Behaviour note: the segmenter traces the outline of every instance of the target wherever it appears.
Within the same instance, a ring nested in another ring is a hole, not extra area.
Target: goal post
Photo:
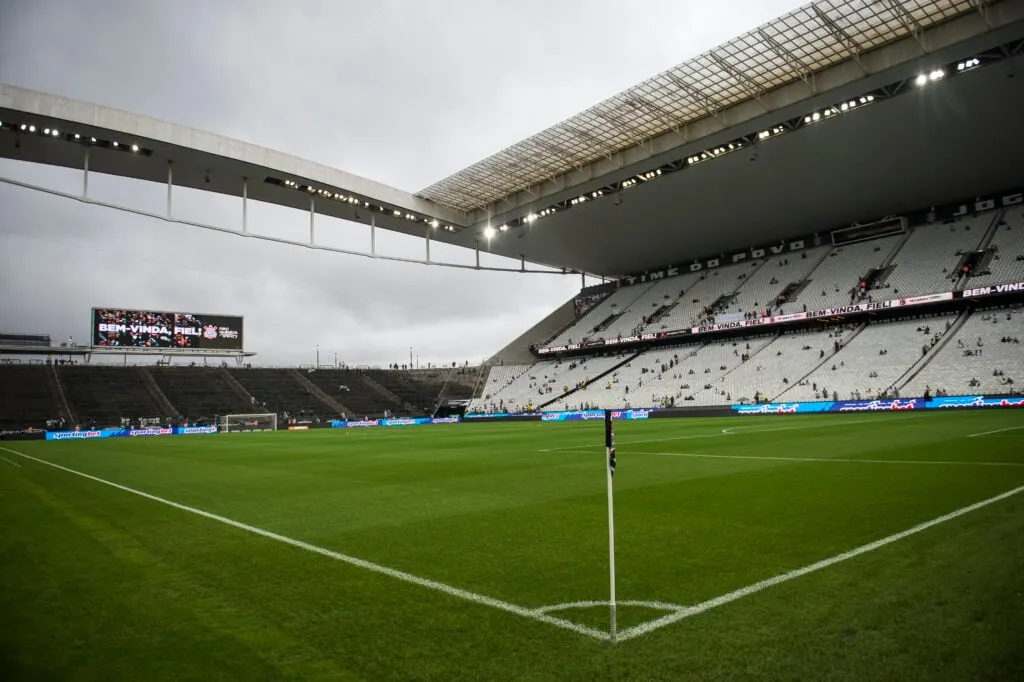
[[[277,415],[274,413],[261,413],[257,414],[241,414],[225,415],[221,416],[219,426],[221,432],[228,433],[263,431],[275,431],[277,428]]]

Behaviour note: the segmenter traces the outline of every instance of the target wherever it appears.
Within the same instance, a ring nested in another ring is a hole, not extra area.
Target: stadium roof
[[[538,142],[549,130],[483,162],[496,175],[477,184],[506,184],[477,198],[490,203],[472,208],[450,206],[453,200],[419,196],[304,159],[218,135],[97,105],[0,84],[0,158],[88,170],[81,192],[60,192],[3,176],[0,181],[101,205],[88,194],[88,174],[97,172],[168,184],[167,211],[143,215],[195,225],[172,215],[171,184],[309,211],[309,240],[274,240],[344,253],[314,239],[314,215],[326,215],[419,237],[570,271],[612,276],[641,272],[878,217],[1024,185],[1024,129],[1019,122],[1024,106],[1024,79],[1007,80],[1024,67],[1024,0],[821,0],[652,79],[570,120],[592,122],[575,130],[570,169],[553,165],[559,152]],[[239,227],[199,226],[241,236],[269,239],[246,231],[243,200]],[[504,158],[508,173],[497,173],[497,158]],[[659,134],[654,112],[665,117]],[[453,177],[470,177],[478,165]],[[511,187],[533,182],[518,192]]]
[[[818,0],[655,76],[580,113],[495,154],[420,191],[417,195],[464,212],[475,211],[594,161],[633,147],[705,117],[716,117],[731,106],[752,99],[793,81],[802,81],[816,94],[815,73],[849,59],[856,61],[867,52],[910,35],[920,41],[926,28],[983,7],[984,1],[971,0]]]

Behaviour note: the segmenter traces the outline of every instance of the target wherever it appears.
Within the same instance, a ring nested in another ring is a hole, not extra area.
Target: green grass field
[[[7,680],[847,680],[1024,680],[1024,412],[980,412],[659,420],[617,423],[618,461],[615,490],[620,643],[609,645],[607,515],[602,424],[598,423],[526,423],[45,443],[2,443],[0,466],[0,678]],[[923,528],[918,526],[981,502],[990,502]],[[817,571],[785,575],[833,557]]]

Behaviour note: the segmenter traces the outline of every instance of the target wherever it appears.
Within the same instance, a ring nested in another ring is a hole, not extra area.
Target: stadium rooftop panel
[[[859,62],[861,55],[908,36],[920,40],[924,29],[984,7],[986,0],[818,0],[655,76],[576,115],[495,154],[420,191],[417,195],[462,212],[471,212],[600,159],[605,158],[706,117],[718,117],[723,110],[790,83],[802,80],[816,93],[813,74],[848,60]]]

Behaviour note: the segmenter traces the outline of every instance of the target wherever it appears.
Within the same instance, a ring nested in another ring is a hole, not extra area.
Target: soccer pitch
[[[163,680],[401,680],[950,679],[1022,679],[1024,666],[1024,412],[1008,411],[649,420],[616,423],[618,458],[615,491],[619,644],[608,644],[608,544],[603,432],[601,423],[515,423],[47,443],[0,443],[1,671],[4,679]]]

